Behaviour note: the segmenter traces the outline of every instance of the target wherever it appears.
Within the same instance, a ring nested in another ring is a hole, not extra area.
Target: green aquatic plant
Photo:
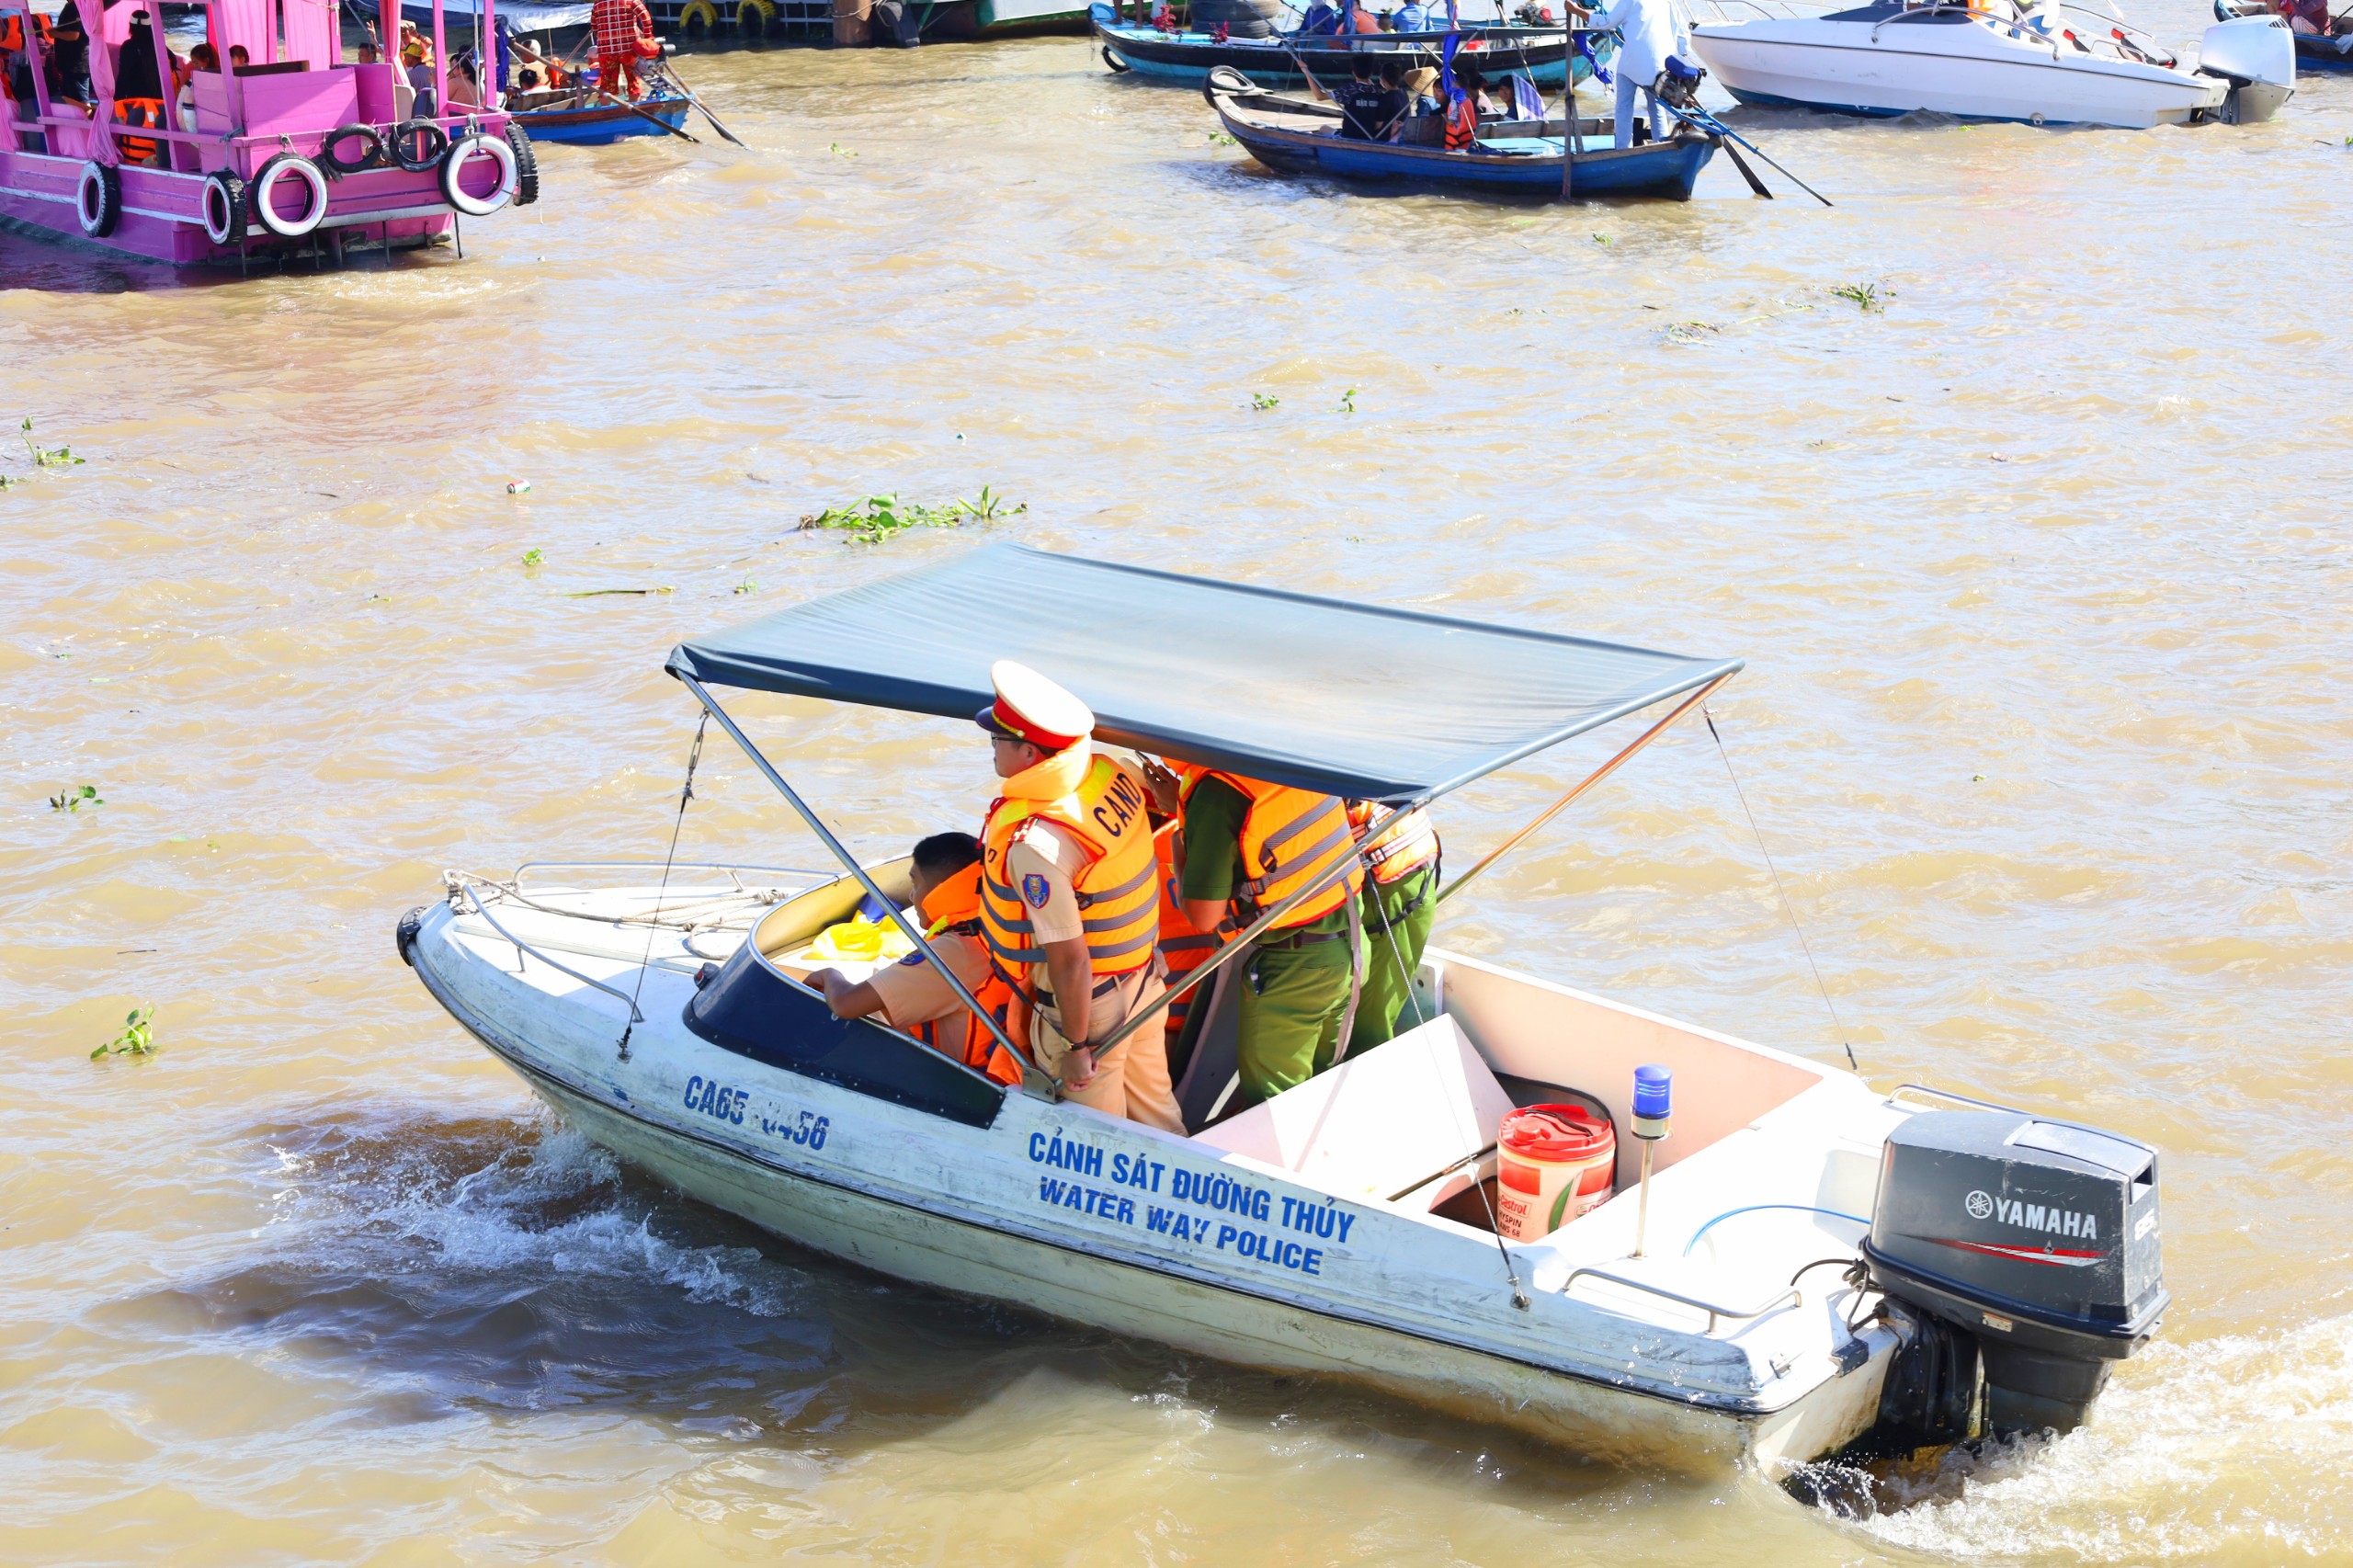
[[[544,556],[541,549],[535,547],[527,551],[521,558],[521,564],[528,569],[534,569],[543,565]]]
[[[745,596],[757,592],[758,585],[755,578],[747,574],[733,590],[733,594],[739,596]]]
[[[1254,392],[1251,395],[1250,406],[1254,412],[1264,412],[1270,411],[1279,406],[1281,401],[1279,397]]]
[[[1863,313],[1884,313],[1886,303],[1895,297],[1892,290],[1882,296],[1875,283],[1856,283],[1833,288],[1828,291],[1835,297],[1848,301],[1856,304]]]
[[[856,152],[843,147],[837,142],[829,143],[829,153],[835,156],[847,159],[855,157],[858,155]]]
[[[957,499],[941,506],[901,502],[896,494],[870,494],[844,506],[831,506],[801,517],[800,530],[836,530],[848,532],[857,542],[875,544],[915,528],[956,528],[967,520],[990,522],[1028,511],[1026,504],[1010,505],[984,485],[974,499]]]
[[[1212,131],[1208,133],[1208,139],[1212,145],[1238,145],[1237,139],[1223,131]]]
[[[134,1008],[126,1017],[124,1028],[114,1039],[101,1043],[90,1052],[90,1060],[98,1060],[113,1055],[152,1056],[160,1049],[153,1041],[153,1008]]]
[[[1671,323],[1665,330],[1665,336],[1669,342],[1684,345],[1697,344],[1721,332],[1721,328],[1712,324],[1699,320]]]
[[[31,460],[40,468],[59,468],[82,464],[85,460],[73,454],[70,446],[45,448],[40,445],[34,437],[34,420],[28,415],[22,419],[19,432]]]
[[[1357,411],[1354,401],[1357,390],[1352,387],[1347,389],[1342,393],[1336,412],[1343,414],[1352,415]]]
[[[1597,244],[1608,246],[1613,243],[1611,237],[1604,232],[1594,232],[1591,236],[1592,240]]]
[[[47,799],[51,810],[68,812],[77,812],[83,805],[101,806],[106,803],[98,795],[95,786],[85,784],[74,789],[70,789]]]

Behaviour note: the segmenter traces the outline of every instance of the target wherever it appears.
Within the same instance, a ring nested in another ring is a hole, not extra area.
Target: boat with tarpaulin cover
[[[338,13],[333,0],[213,0],[203,6],[204,38],[226,70],[188,72],[184,108],[164,30],[132,24],[148,0],[85,0],[79,12],[90,17],[88,100],[55,70],[46,16],[36,23],[29,0],[0,0],[0,35],[16,40],[21,67],[4,74],[24,90],[1,108],[0,216],[171,264],[229,263],[300,252],[340,256],[347,248],[419,245],[456,233],[458,222],[536,199],[538,174],[528,139],[494,108],[420,109],[415,91],[389,62],[343,64]],[[437,61],[449,59],[442,0],[433,0],[430,38]],[[381,36],[397,36],[398,0],[384,0]],[[145,86],[160,96],[136,96],[117,85]]]
[[[1205,1118],[1234,1065],[1228,1002],[1205,990],[1207,1021],[1180,1085],[1189,1134],[1165,1132],[1066,1102],[1027,1056],[1010,1086],[877,1021],[836,1019],[806,981],[811,942],[866,907],[930,954],[908,902],[907,861],[855,854],[752,737],[787,723],[772,705],[741,723],[719,694],[779,694],[969,727],[1001,658],[1047,673],[1094,709],[1096,746],[1122,746],[1377,806],[1363,843],[1407,812],[1606,724],[1643,726],[1552,810],[1597,785],[1735,676],[1741,662],[1303,595],[995,543],[676,645],[665,667],[702,710],[677,812],[687,812],[704,739],[732,741],[841,869],[538,863],[500,880],[450,872],[442,898],[401,918],[396,946],[437,1002],[586,1136],[691,1196],[796,1242],[899,1278],[1256,1366],[1341,1377],[1615,1460],[1693,1469],[1812,1460],[1860,1439],[1944,1441],[1976,1429],[2072,1425],[2114,1362],[2147,1338],[2166,1299],[2155,1270],[2155,1153],[2132,1140],[1907,1086],[1883,1093],[1852,1072],[1439,947],[1414,980],[1414,1027],[1238,1115]],[[1595,1106],[1616,1133],[1615,1195],[1539,1238],[1507,1241],[1495,1221],[1500,1120],[1524,1105]],[[1345,854],[1217,949],[1184,983],[1216,983],[1290,908],[1347,872]],[[1159,1015],[1147,1012],[1100,1040],[1107,1052]],[[1006,617],[1012,603],[1051,603],[1053,617]]]
[[[1579,116],[1574,167],[1567,170],[1566,119],[1488,120],[1470,151],[1449,150],[1439,142],[1439,116],[1405,121],[1404,134],[1420,137],[1414,142],[1365,140],[1341,136],[1342,112],[1336,106],[1263,91],[1242,76],[1220,70],[1205,85],[1204,95],[1229,134],[1265,166],[1282,172],[1538,199],[1643,197],[1687,199],[1720,144],[1718,137],[1681,127],[1668,138],[1616,147],[1611,121]]]

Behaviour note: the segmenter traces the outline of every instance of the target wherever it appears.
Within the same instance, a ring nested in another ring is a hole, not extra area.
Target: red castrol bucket
[[[1611,1122],[1583,1105],[1553,1104],[1522,1108],[1504,1117],[1499,1127],[1498,1225],[1507,1239],[1533,1241],[1552,1233],[1607,1200],[1614,1190],[1615,1135]]]

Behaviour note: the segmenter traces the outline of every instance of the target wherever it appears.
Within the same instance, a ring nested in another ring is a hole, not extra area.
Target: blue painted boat
[[[1490,121],[1472,152],[1449,151],[1441,145],[1363,141],[1340,137],[1341,113],[1336,107],[1264,92],[1230,73],[1219,73],[1203,89],[1228,132],[1263,165],[1280,172],[1460,189],[1482,194],[1557,199],[1563,198],[1565,121]],[[1575,122],[1576,152],[1568,194],[1574,198],[1649,197],[1688,200],[1699,174],[1716,152],[1718,138],[1684,130],[1669,139],[1618,149],[1604,119],[1580,117]]]
[[[1405,68],[1439,66],[1445,31],[1361,35],[1282,35],[1256,39],[1231,37],[1222,40],[1206,32],[1164,33],[1147,26],[1117,22],[1097,15],[1093,28],[1104,62],[1116,74],[1131,73],[1147,80],[1200,85],[1218,66],[1237,71],[1260,87],[1305,86],[1311,75],[1328,85],[1350,79],[1355,59],[1365,54]],[[1570,48],[1564,29],[1492,25],[1462,28],[1461,62],[1476,65],[1491,78],[1512,74],[1528,76],[1539,85],[1559,88],[1566,79]],[[1581,58],[1575,63],[1579,81],[1590,77],[1593,62]],[[1597,51],[1606,65],[1615,46],[1613,40]]]
[[[667,130],[682,129],[691,105],[687,97],[657,89],[630,107],[585,92],[564,87],[554,91],[512,96],[507,106],[515,122],[524,127],[534,142],[599,145],[635,136],[665,136]]]

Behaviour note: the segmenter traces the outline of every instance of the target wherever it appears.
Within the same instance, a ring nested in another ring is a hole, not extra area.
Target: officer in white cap
[[[1004,1022],[1069,1099],[1174,1132],[1185,1131],[1169,1082],[1162,1022],[1154,1017],[1100,1057],[1095,1046],[1131,1018],[1160,1010],[1163,992],[1154,951],[1159,931],[1158,876],[1145,787],[1131,769],[1092,747],[1093,713],[1083,701],[1047,677],[1016,662],[999,661],[991,667],[995,700],[975,717],[991,737],[1002,794],[990,807],[983,829],[982,924],[999,994],[1010,999]]]

